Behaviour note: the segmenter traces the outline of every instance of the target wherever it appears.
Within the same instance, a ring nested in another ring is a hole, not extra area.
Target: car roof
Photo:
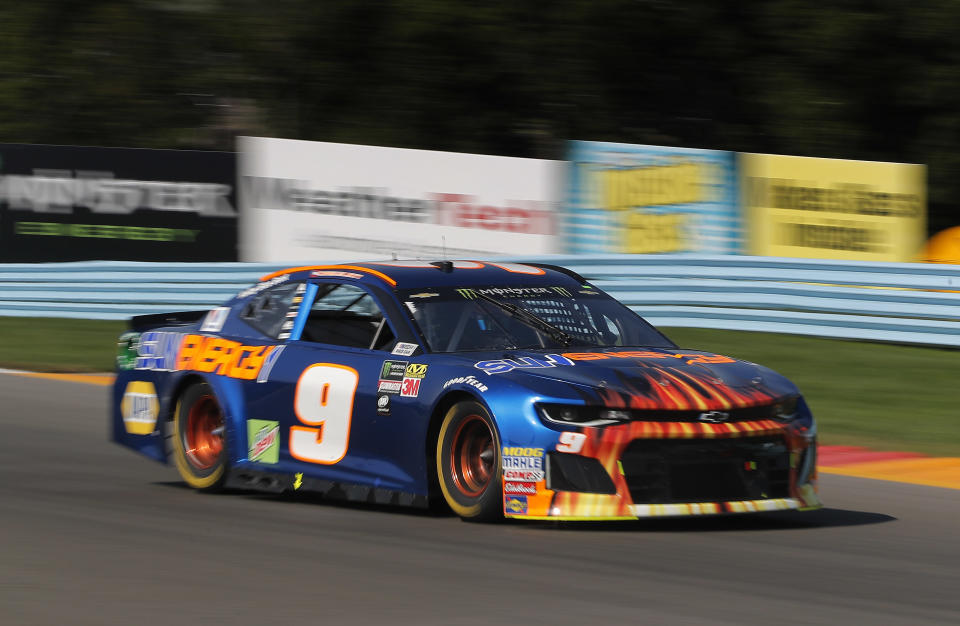
[[[303,280],[311,278],[340,279],[395,289],[434,287],[533,285],[576,286],[586,281],[577,274],[567,269],[545,264],[463,260],[443,261],[407,261],[397,260],[324,265],[298,266],[277,271],[261,277],[260,282],[274,280],[288,274],[290,280]]]

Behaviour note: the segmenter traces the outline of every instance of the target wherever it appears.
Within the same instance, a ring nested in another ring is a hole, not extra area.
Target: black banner
[[[0,144],[0,262],[40,262],[93,260],[178,261],[237,261],[236,153],[13,144]]]

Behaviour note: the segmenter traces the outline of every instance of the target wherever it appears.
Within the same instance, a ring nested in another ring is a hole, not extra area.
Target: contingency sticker
[[[218,332],[222,329],[230,311],[230,307],[217,307],[208,312],[201,326],[201,331],[208,332]]]
[[[398,342],[393,349],[391,353],[395,355],[402,356],[412,356],[418,347],[418,345],[414,343]]]
[[[400,393],[408,363],[407,361],[396,361],[388,360],[383,362],[377,389],[378,393],[393,394],[398,394]]]
[[[275,421],[247,419],[248,439],[248,458],[252,461],[273,464],[278,463],[279,453],[279,424]]]
[[[147,435],[153,432],[159,413],[159,403],[155,387],[151,381],[130,381],[125,389],[121,402],[121,413],[126,431],[131,434],[140,435]]]

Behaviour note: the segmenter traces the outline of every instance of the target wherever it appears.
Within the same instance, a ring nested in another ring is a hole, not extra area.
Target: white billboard
[[[548,254],[558,251],[556,232],[565,163],[554,161],[269,138],[241,137],[238,141],[240,206],[240,258],[245,261],[276,262],[305,262],[339,260],[425,259]]]

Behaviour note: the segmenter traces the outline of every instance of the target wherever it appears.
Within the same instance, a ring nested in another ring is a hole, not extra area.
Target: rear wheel
[[[469,521],[490,521],[502,519],[502,493],[500,463],[500,439],[492,419],[483,405],[473,401],[465,401],[454,405],[445,415],[438,437],[436,454],[437,472],[441,490],[447,503],[453,511],[463,519]]]
[[[214,491],[222,488],[225,480],[226,449],[225,438],[225,422],[222,410],[211,386],[204,382],[188,387],[178,399],[174,417],[173,450],[174,461],[179,473],[187,484],[199,490]]]

